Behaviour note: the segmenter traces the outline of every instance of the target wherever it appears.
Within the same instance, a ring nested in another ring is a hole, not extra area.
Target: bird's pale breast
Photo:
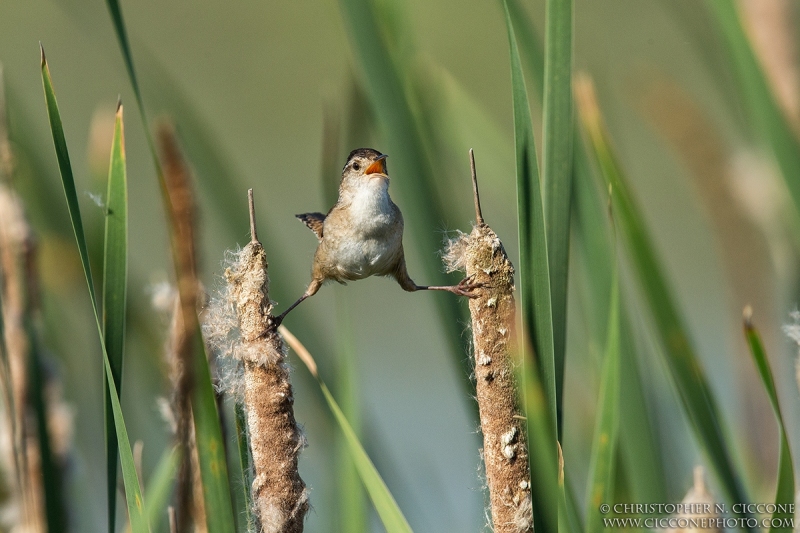
[[[374,178],[359,186],[342,205],[340,209],[333,210],[325,220],[324,238],[319,248],[324,247],[328,261],[328,275],[336,279],[345,280],[355,280],[374,275],[390,274],[396,266],[401,251],[403,224],[399,210],[390,199],[388,191],[388,179]]]

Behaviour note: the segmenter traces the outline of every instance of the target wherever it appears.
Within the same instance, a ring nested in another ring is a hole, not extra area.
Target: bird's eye
[[[357,171],[360,170],[360,166],[356,161],[352,166],[353,170]]]

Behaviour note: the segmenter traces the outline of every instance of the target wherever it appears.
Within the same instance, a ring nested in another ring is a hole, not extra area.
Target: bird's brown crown
[[[358,157],[374,160],[382,155],[379,151],[369,148],[359,148],[350,152],[346,162],[345,167],[355,158]]]

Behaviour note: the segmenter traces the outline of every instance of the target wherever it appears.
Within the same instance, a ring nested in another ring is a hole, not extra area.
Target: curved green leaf
[[[550,279],[545,218],[528,98],[513,25],[508,8],[504,3],[510,53],[515,142],[520,257],[519,271],[523,329],[521,339],[532,338],[532,354],[525,342],[520,342],[524,369],[521,380],[525,398],[533,504],[534,529],[541,532],[556,532],[565,506],[563,485],[557,483],[557,462],[556,395]],[[535,378],[529,363],[533,359],[536,363],[538,372]]]
[[[88,253],[69,155],[50,74],[42,48],[41,69],[46,105],[57,158],[70,217],[80,256],[103,353],[103,360],[106,378],[112,386],[108,387],[116,434],[118,442],[131,529],[135,533],[149,532],[149,528],[144,512],[144,504],[127,432],[125,425],[112,369],[107,351],[99,314],[92,276],[89,264]]]
[[[174,483],[178,461],[179,453],[176,447],[165,449],[148,481],[145,491],[147,498],[146,512],[148,521],[153,529],[158,529],[155,525],[159,523],[161,517],[166,516],[168,503]]]
[[[546,11],[546,33],[544,75],[542,173],[550,281],[553,336],[553,349],[558,433],[562,432],[562,402],[565,359],[567,308],[567,293],[573,153],[573,133],[572,56],[573,0],[547,0]]]
[[[715,401],[701,365],[696,355],[656,255],[652,241],[609,142],[589,79],[582,81],[580,113],[593,153],[606,187],[611,187],[614,213],[635,271],[638,276],[642,293],[649,307],[664,350],[660,352],[667,357],[665,362],[684,409],[702,448],[710,460],[723,488],[732,502],[749,502],[734,467]]]
[[[586,513],[587,533],[601,533],[604,529],[602,518],[599,508],[601,504],[610,504],[613,496],[616,448],[620,407],[620,296],[618,268],[613,268],[608,318],[608,328],[602,375],[590,466]]]
[[[357,471],[366,490],[382,522],[388,533],[410,533],[412,530],[388,488],[361,444],[355,432],[328,388],[318,374],[316,363],[311,355],[302,343],[284,326],[280,326],[279,331],[287,343],[296,353],[317,381],[332,413],[341,430]]]
[[[621,380],[619,446],[622,453],[620,467],[631,490],[631,501],[666,501],[666,483],[659,445],[660,440],[656,438],[648,412],[645,391],[632,338],[634,333],[626,303],[621,300],[620,305]],[[607,198],[607,189],[598,187],[586,153],[586,143],[580,138],[576,138],[574,196],[576,243],[580,256],[576,262],[586,281],[581,285],[587,287],[587,313],[590,317],[590,333],[594,343],[600,346],[604,344],[608,320],[607,316],[612,266],[610,231],[597,221],[606,220]]]
[[[776,488],[775,502],[779,509],[792,509],[795,501],[795,482],[792,456],[773,377],[766,354],[759,334],[752,322],[748,307],[744,322],[744,334],[771,405],[776,418],[780,434],[778,473]],[[793,513],[787,513],[775,512],[770,523],[770,533],[788,533],[793,530]]]
[[[121,104],[117,108],[109,171],[104,245],[103,305],[102,310],[104,340],[118,396],[121,392],[124,350],[127,294],[127,253],[128,247],[127,184],[126,163],[124,143],[123,110]],[[106,438],[107,478],[109,531],[113,531],[115,526],[118,451],[116,433],[110,430],[114,424],[113,413],[108,388],[109,381],[104,379]]]
[[[227,531],[234,527],[233,512],[222,433],[204,345],[198,328],[196,343],[194,396],[192,400],[197,443],[207,520],[207,524],[210,532]],[[161,165],[147,119],[142,95],[138,81],[122,12],[118,0],[106,0],[137,102],[146,137],[154,164],[162,195],[162,200],[170,225],[174,227],[170,197]],[[177,266],[175,244],[174,240],[172,244],[173,260]]]
[[[366,490],[369,495],[382,522],[388,533],[401,533],[413,531],[398,506],[394,498],[358,439],[354,431],[330,392],[325,383],[319,380],[319,384],[325,398],[344,436],[357,470]]]
[[[556,419],[556,404],[553,330],[548,252],[544,209],[528,98],[512,21],[506,8],[506,19],[510,51],[515,139],[520,259],[519,272],[521,291],[521,304],[523,312],[523,322],[532,339],[534,352],[539,369],[547,403],[554,424]]]
[[[110,13],[125,65],[134,93],[149,149],[154,163],[162,194],[162,201],[168,206],[170,201],[153,137],[148,124],[144,103],[137,77],[126,29],[120,4],[118,0],[107,0],[106,4]]]
[[[197,447],[199,465],[203,488],[206,522],[209,533],[235,532],[235,525],[224,443],[218,410],[203,338],[198,325],[196,332],[194,370],[195,385],[193,390],[192,409],[195,427],[195,439]]]
[[[559,446],[555,436],[555,427],[538,374],[530,364],[520,364],[518,368],[517,378],[520,385],[520,400],[525,410],[529,460],[531,467],[531,488],[534,524],[534,531],[550,533],[558,533],[561,521],[565,521],[565,531],[572,531],[563,511],[565,506],[563,484],[559,484],[559,478],[563,473],[558,464]],[[525,355],[526,350],[518,346],[520,361]]]
[[[239,464],[241,475],[241,489],[242,493],[241,497],[242,507],[237,509],[237,516],[245,516],[246,524],[245,532],[249,533],[255,533],[255,521],[251,510],[252,502],[250,494],[252,483],[252,476],[249,439],[247,432],[247,425],[245,409],[243,402],[237,401],[234,406],[235,414],[235,423],[237,438]]]

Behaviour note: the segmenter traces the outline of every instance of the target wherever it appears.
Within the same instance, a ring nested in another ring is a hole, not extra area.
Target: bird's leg
[[[458,295],[473,298],[478,296],[473,290],[483,287],[483,283],[472,283],[473,275],[463,279],[458,285],[450,286],[425,286],[417,285],[410,277],[407,271],[404,258],[402,259],[394,276],[397,281],[403,290],[410,292],[425,290],[438,290],[451,292]]]
[[[306,299],[317,293],[322,284],[322,281],[313,278],[304,294],[295,302],[279,315],[270,319],[270,322],[275,329],[280,326],[286,315]]]

